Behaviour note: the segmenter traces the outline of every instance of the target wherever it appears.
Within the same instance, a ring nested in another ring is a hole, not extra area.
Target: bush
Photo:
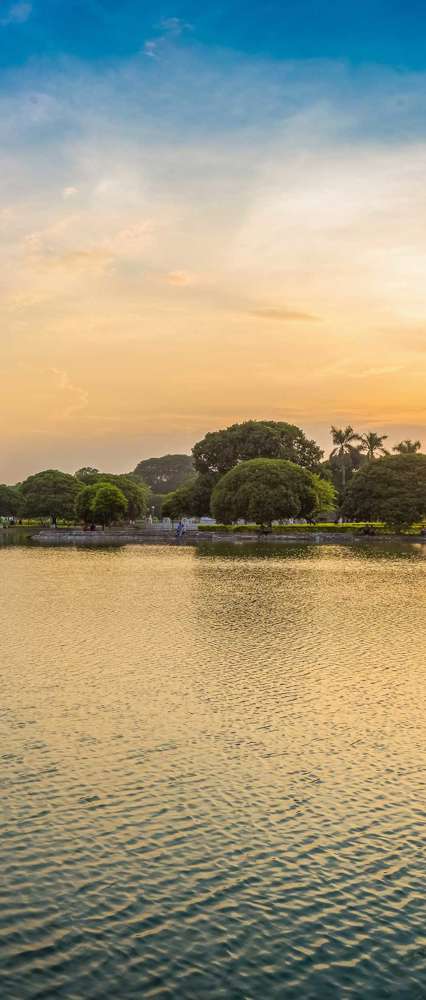
[[[309,534],[324,533],[347,534],[385,534],[389,532],[381,522],[369,523],[356,522],[342,524],[328,523],[306,524],[273,525],[268,533],[277,534]],[[262,530],[261,526],[253,524],[238,524],[232,525],[216,524],[210,525],[200,524],[197,529],[202,532],[207,532],[237,534],[259,534]],[[421,528],[419,524],[415,533],[420,533]]]
[[[380,519],[397,530],[403,530],[420,521],[426,514],[426,455],[418,454],[400,454],[386,457],[370,462],[353,477],[346,493],[342,509],[346,516],[369,520]]]
[[[252,520],[270,526],[273,521],[296,516],[310,516],[316,509],[318,497],[315,478],[307,469],[283,459],[258,458],[242,462],[221,477],[213,490],[211,502],[211,509],[214,516],[226,523],[231,523],[241,518]]]

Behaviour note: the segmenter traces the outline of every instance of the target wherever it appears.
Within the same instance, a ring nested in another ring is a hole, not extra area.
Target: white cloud
[[[158,45],[157,41],[151,40],[147,40],[144,45],[144,54],[150,58],[156,58]]]
[[[72,198],[76,195],[78,194],[78,188],[74,186],[67,186],[63,188],[62,194],[64,199],[67,200]]]

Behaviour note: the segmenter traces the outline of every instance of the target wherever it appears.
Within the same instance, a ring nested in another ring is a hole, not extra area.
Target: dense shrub
[[[307,534],[324,533],[347,534],[385,534],[390,532],[383,523],[378,522],[372,523],[355,522],[339,524],[331,523],[274,525],[269,529],[272,534]],[[200,524],[198,527],[201,532],[228,533],[233,534],[257,534],[262,530],[259,525],[251,524],[234,524],[230,525],[222,524]],[[412,533],[419,533],[422,525],[417,525]]]

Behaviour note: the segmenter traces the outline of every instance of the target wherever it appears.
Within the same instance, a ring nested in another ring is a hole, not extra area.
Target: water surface
[[[1,554],[0,776],[1,780],[0,995],[7,1000],[35,998],[246,998],[420,1000],[426,997],[425,810],[425,550],[420,546],[380,549],[315,547],[201,549],[149,547],[89,551],[3,548]]]

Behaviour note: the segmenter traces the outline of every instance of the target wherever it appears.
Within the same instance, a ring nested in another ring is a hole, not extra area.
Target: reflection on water
[[[425,754],[424,678],[426,564],[421,545],[390,550],[366,544],[355,547],[258,547],[203,549],[150,547],[88,551],[3,548],[0,563],[3,584],[0,611],[2,650],[0,671],[1,841],[0,977],[5,998],[207,998],[404,998],[426,998],[425,877]]]
[[[26,528],[25,526],[20,527],[11,527],[5,528],[0,526],[0,546],[19,545],[19,546],[29,544],[31,543],[31,536],[34,532],[34,527],[30,528]]]
[[[380,540],[363,541],[347,543],[320,545],[313,542],[296,542],[286,540],[276,543],[262,543],[256,542],[250,543],[238,541],[228,542],[201,542],[197,547],[197,555],[201,557],[214,557],[245,559],[254,558],[303,559],[323,559],[325,549],[331,547],[333,551],[333,557],[344,559],[349,557],[352,561],[354,555],[364,559],[371,559],[426,558],[426,544],[421,542],[404,542]]]

